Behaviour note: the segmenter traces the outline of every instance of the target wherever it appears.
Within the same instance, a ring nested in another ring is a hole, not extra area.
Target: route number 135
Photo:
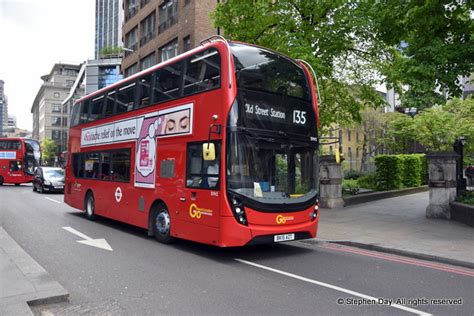
[[[293,123],[304,125],[306,122],[306,111],[293,110]]]

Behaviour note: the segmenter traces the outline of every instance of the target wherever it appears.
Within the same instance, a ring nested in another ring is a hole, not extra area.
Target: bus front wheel
[[[86,195],[85,202],[84,201],[85,209],[85,217],[90,220],[94,220],[95,218],[95,202],[94,197],[92,192],[88,192]]]
[[[171,221],[168,209],[164,204],[158,204],[153,211],[153,232],[155,237],[158,242],[165,243],[172,243],[173,239],[170,234],[171,226]]]

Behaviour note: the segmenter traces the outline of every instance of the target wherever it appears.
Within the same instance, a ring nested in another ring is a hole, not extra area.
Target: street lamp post
[[[417,108],[413,107],[409,108],[405,108],[405,114],[409,115],[412,119],[417,113]],[[416,153],[416,140],[413,140],[413,153]]]

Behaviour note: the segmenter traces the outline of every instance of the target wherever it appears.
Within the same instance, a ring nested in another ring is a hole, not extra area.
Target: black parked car
[[[65,177],[64,170],[60,168],[54,167],[38,167],[35,172],[33,183],[33,191],[38,191],[43,194],[46,191],[52,192],[55,191],[60,192],[64,192],[64,185]]]

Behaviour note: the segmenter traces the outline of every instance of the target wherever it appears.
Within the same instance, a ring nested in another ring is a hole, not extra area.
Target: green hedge
[[[426,185],[428,182],[428,161],[425,154],[417,154],[414,156],[418,156],[421,162],[421,169],[420,180],[422,185]]]
[[[395,190],[404,187],[416,187],[427,183],[427,173],[428,171],[426,157],[422,154],[412,154],[408,155],[380,155],[375,157],[376,172],[377,186],[377,190],[383,191],[386,190]]]
[[[404,187],[416,187],[421,185],[421,174],[422,168],[421,163],[422,165],[421,159],[415,155],[398,155],[402,157],[403,165],[402,182]]]
[[[376,174],[377,182],[377,190],[382,191],[398,189],[402,187],[403,160],[399,155],[380,155],[375,157]]]
[[[357,179],[358,185],[362,188],[374,190],[377,190],[377,182],[376,173],[374,172],[370,173],[368,173],[362,176]]]

